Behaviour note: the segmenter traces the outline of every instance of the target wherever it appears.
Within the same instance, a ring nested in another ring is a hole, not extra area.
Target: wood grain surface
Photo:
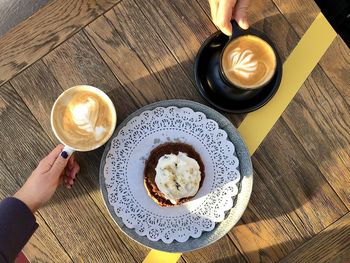
[[[207,104],[199,95],[194,85],[193,66],[196,53],[203,41],[217,30],[211,21],[208,0],[187,1],[183,0],[170,1],[103,0],[53,1],[0,39],[0,83],[11,80],[0,87],[1,156],[0,167],[1,197],[11,195],[25,180],[38,163],[57,143],[50,126],[50,112],[55,99],[67,88],[81,84],[89,84],[100,88],[109,94],[116,107],[119,123],[139,107],[161,100],[179,98]],[[183,255],[178,262],[276,262],[280,260],[287,262],[344,262],[349,256],[348,232],[350,202],[349,129],[349,51],[341,40],[337,38],[253,157],[254,173],[254,187],[250,202],[242,218],[229,234],[209,247]],[[142,262],[149,250],[133,241],[120,231],[109,215],[99,190],[98,169],[103,149],[76,155],[82,168],[73,191],[60,189],[50,203],[36,214],[41,226],[25,248],[25,252],[33,262]],[[260,0],[251,5],[249,15],[252,26],[266,33],[275,43],[283,61],[287,58],[319,11],[313,2],[269,0]],[[225,114],[235,125],[239,125],[244,115]]]
[[[16,25],[35,13],[39,9],[43,6],[48,3],[48,0],[2,0],[0,3],[0,37],[3,35]]]
[[[155,81],[153,89],[149,91],[156,94],[159,88],[159,95],[162,95],[161,99],[168,99],[177,98],[190,99],[198,96],[192,83],[187,77],[170,52],[149,23],[144,17],[139,8],[132,1],[123,1],[104,15],[105,19],[104,23],[108,24],[112,29],[113,37],[119,40],[124,48],[129,48],[134,52],[144,67],[144,75],[140,82],[152,75]],[[88,29],[94,27],[97,20],[86,28]],[[138,71],[137,66],[130,70]],[[100,28],[94,28],[95,33]],[[143,35],[141,32],[145,32]]]
[[[233,244],[229,237],[227,235],[222,238],[213,244],[209,246],[204,249],[197,250],[193,252],[183,254],[183,259],[187,262],[211,262],[215,263],[232,262],[238,262],[236,263],[247,262],[244,258]]]
[[[120,0],[80,0],[76,1],[62,0],[52,0],[34,15],[20,24],[0,39],[0,53],[2,57],[0,63],[0,85],[30,65],[57,46],[83,27],[117,3]]]
[[[319,64],[330,80],[344,97],[348,104],[350,104],[350,92],[349,88],[350,80],[350,50],[342,39],[338,36],[324,55]],[[288,2],[281,0],[274,0],[276,5],[292,26],[295,32],[301,37],[316,16],[320,11],[317,5],[314,1],[293,0]]]
[[[347,213],[333,224],[305,243],[282,260],[281,262],[317,262],[321,263],[326,262],[350,262],[350,213]]]
[[[350,209],[350,192],[348,186],[350,183],[350,165],[348,160],[350,159],[350,138],[348,132],[350,129],[350,106],[346,102],[344,98],[329,79],[318,66],[312,74],[284,114],[283,118],[286,122],[303,147],[328,182],[339,196],[343,203]]]
[[[67,89],[74,86],[84,84],[95,86],[106,92],[116,89],[122,89],[120,84],[96,50],[85,35],[83,31],[79,31],[79,32],[41,59],[63,89]]]
[[[301,89],[297,97],[303,96],[302,101],[296,99],[292,104],[294,110],[287,111],[285,117],[299,140],[301,140],[305,150],[309,152],[315,162],[320,164],[320,169],[330,184],[335,190],[345,204],[349,207],[349,192],[345,187],[349,182],[349,178],[345,175],[350,173],[350,167],[348,162],[350,151],[349,135],[345,130],[349,130],[350,118],[349,114],[350,106],[349,100],[350,96],[349,88],[350,80],[350,50],[338,35],[338,37],[329,48],[309,79],[305,84],[305,88]],[[305,2],[298,0],[293,0],[288,3],[278,0],[274,0],[275,3],[292,26],[294,31],[301,37],[316,16],[320,11],[318,7],[314,1]],[[296,111],[303,116],[305,118],[295,118]],[[302,113],[296,109],[304,109]]]

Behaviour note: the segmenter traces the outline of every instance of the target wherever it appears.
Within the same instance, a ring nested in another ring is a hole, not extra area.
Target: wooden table
[[[50,127],[49,115],[53,102],[62,91],[77,84],[89,84],[103,89],[114,101],[120,122],[136,109],[155,101],[178,98],[191,100],[206,104],[195,89],[193,75],[194,57],[202,42],[216,30],[210,19],[208,0],[154,0],[150,1],[116,0],[51,0],[45,7],[0,38],[0,113],[1,133],[0,150],[0,198],[13,194],[45,155],[58,143]],[[350,87],[350,51],[338,36],[253,156],[254,186],[249,206],[238,224],[223,238],[209,247],[182,255],[179,262],[320,262],[348,262],[350,258]],[[51,202],[35,214],[40,226],[23,251],[34,262],[142,262],[150,250],[133,241],[121,232],[108,214],[99,191],[98,170],[103,148],[93,152],[77,154],[82,170],[73,190],[59,189]],[[320,11],[312,1],[259,0],[252,3],[250,10],[250,19],[254,27],[266,32],[275,43],[284,61]],[[225,114],[237,127],[246,116]]]

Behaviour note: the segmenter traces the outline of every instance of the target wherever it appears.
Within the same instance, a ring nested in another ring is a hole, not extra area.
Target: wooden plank
[[[333,84],[319,67],[314,70],[311,76],[306,82],[304,87],[299,93],[284,114],[283,118],[286,122],[313,161],[318,164],[318,168],[326,179],[336,192],[347,207],[350,208],[350,197],[349,193],[350,181],[350,166],[348,161],[350,157],[350,107]]]
[[[349,88],[350,78],[350,50],[342,39],[338,36],[336,39],[327,51],[319,63],[326,74],[335,86],[344,97],[348,104],[350,104],[350,92]],[[273,0],[278,7],[285,16],[288,21],[299,36],[301,37],[310,25],[313,20],[320,11],[317,5],[314,1],[293,0],[288,2],[281,0]]]
[[[183,0],[175,1],[166,1],[156,0],[154,1],[135,1],[135,3],[140,9],[158,35],[167,46],[172,53],[185,70],[185,73],[192,78],[194,62],[195,57],[201,45],[216,29],[196,1],[187,1]]]
[[[348,213],[334,223],[294,251],[282,260],[281,262],[294,262],[292,263],[301,262],[317,262],[321,263],[326,262],[350,262],[350,213]]]
[[[132,80],[137,80],[145,84],[143,91],[143,96],[153,98],[147,93],[150,92],[159,94],[158,99],[166,99],[179,98],[190,99],[194,98],[199,99],[198,95],[192,84],[167,48],[161,41],[140,11],[134,4],[129,2],[121,2],[117,8],[111,10],[105,14],[106,19],[100,18],[89,25],[86,30],[93,40],[98,40],[97,34],[102,34],[101,28],[107,28],[108,32],[102,32],[105,34],[109,33],[119,47],[114,53],[120,53],[116,57],[111,57],[115,63],[109,66],[113,69],[113,65],[117,62],[122,65],[125,73],[131,71],[128,75],[132,77]],[[104,52],[97,44],[96,47],[101,54],[111,49],[108,42],[104,40],[102,48],[106,50]],[[147,84],[147,77],[152,81],[152,90],[148,90]],[[123,85],[128,83],[120,77],[118,72],[114,72]],[[120,61],[120,56],[127,58]],[[107,57],[106,62],[110,64]],[[140,75],[143,75],[140,81]]]
[[[198,94],[194,87],[192,82],[188,78],[169,50],[139,9],[132,0],[128,0],[122,2],[104,15],[113,26],[118,35],[124,40],[124,42],[134,50],[154,77],[158,80],[163,91],[173,98],[199,99]]]
[[[74,189],[70,191],[63,188],[59,188],[49,204],[39,211],[59,241],[70,256],[75,261],[83,260],[91,262],[134,262],[132,255],[120,240],[109,223],[95,204],[82,185],[85,174],[84,168],[75,185]],[[7,85],[2,87],[0,91],[0,98],[4,107],[0,120],[3,125],[1,140],[1,146],[0,153],[10,173],[18,179],[22,184],[29,173],[35,168],[40,159],[46,155],[54,146],[21,99],[18,96],[11,86]],[[18,165],[18,160],[21,160],[21,166]]]
[[[6,35],[0,39],[0,53],[2,57],[0,64],[0,84],[10,79],[64,41],[73,34],[110,8],[120,0],[103,0],[99,1],[91,0],[81,0],[77,1],[61,0],[53,0],[28,19],[21,23]]]
[[[85,35],[83,31],[80,31],[56,48],[48,54],[42,58],[42,60],[63,89],[67,89],[73,86],[84,84],[95,86],[106,92],[116,89],[121,89],[121,85],[92,45],[89,40]]]
[[[54,234],[41,215],[39,211],[36,214],[36,221],[39,225],[39,227],[36,231],[23,249],[23,251],[28,259],[32,262],[53,262],[51,263],[60,262],[74,262],[69,256],[60,243],[60,242]]]
[[[32,15],[43,6],[48,3],[48,0],[7,0],[1,1],[0,8],[0,37],[2,36],[12,28],[25,19]]]
[[[332,82],[342,95],[348,104],[350,105],[350,91],[349,87],[350,79],[350,50],[342,39],[338,35],[333,43],[327,51],[319,63],[324,71]]]
[[[18,189],[19,189],[20,185],[14,176],[10,174],[4,163],[1,158],[0,160],[0,182],[1,186],[0,191],[0,198],[3,199],[7,197],[13,196]],[[0,113],[1,115],[6,106],[4,101],[0,100]]]
[[[315,1],[306,1],[308,2],[297,0],[292,0],[288,2],[289,3],[279,0],[272,0],[280,11],[288,21],[293,29],[298,35],[300,37],[302,36],[314,20],[320,11]]]
[[[236,247],[232,245],[232,242],[227,235],[222,238],[216,242],[206,248],[197,250],[189,253],[184,253],[182,256],[187,263],[206,262],[247,262],[238,251]]]
[[[46,224],[38,211],[35,215],[36,217],[36,221],[39,225],[39,227],[31,238],[26,245],[23,250],[28,258],[33,262],[56,262],[60,261],[69,262],[73,262],[58,241],[54,234]],[[0,199],[11,196],[17,191],[20,186],[13,174],[9,172],[4,163],[0,158]],[[0,110],[0,116],[5,108],[1,107]],[[4,101],[0,100],[0,106]]]
[[[55,100],[63,91],[52,74],[51,75],[47,68],[42,61],[38,61],[19,75],[11,80],[10,82],[26,105],[33,114],[44,130],[55,144],[59,143],[51,129],[50,118],[51,109]],[[41,114],[36,114],[40,112]]]
[[[275,198],[286,214],[290,217],[297,228],[304,238],[310,237],[316,234],[332,223],[348,211],[337,195],[327,182],[318,168],[318,164],[314,163],[304,150],[300,143],[293,134],[286,123],[281,119],[267,137],[262,145],[253,157],[253,164],[255,168],[262,177],[261,178],[270,189]]]
[[[244,252],[244,255],[249,262],[275,262],[284,257],[303,242],[304,240],[291,221],[288,216],[270,191],[272,189],[270,185],[264,183],[259,173],[256,169],[254,172],[254,189],[247,208],[242,217],[241,221],[230,231],[229,235],[239,249]]]
[[[10,81],[22,97],[28,107],[44,129],[48,133],[52,140],[57,141],[51,130],[50,123],[50,114],[51,108],[57,96],[63,91],[51,73],[57,65],[66,63],[68,68],[71,69],[72,75],[67,73],[66,77],[74,81],[78,81],[89,78],[87,75],[93,75],[95,71],[93,67],[89,69],[85,68],[84,71],[77,75],[73,74],[80,69],[75,67],[79,64],[73,60],[67,61],[65,54],[72,54],[72,43],[81,45],[85,44],[84,39],[80,39],[79,35],[73,37],[71,42],[62,45],[63,49],[56,51],[53,56],[50,56],[47,61],[55,57],[54,63],[48,63],[48,67],[40,60]],[[101,220],[106,222],[100,224],[107,224],[114,230],[115,234],[119,237],[126,243],[129,250],[133,251],[133,255],[138,256],[137,261],[142,260],[146,255],[148,250],[127,238],[119,229],[115,224],[105,206],[104,202],[100,193],[97,189],[99,189],[99,165],[103,151],[103,147],[93,152],[77,154],[77,159],[81,166],[81,172],[79,179],[85,191],[87,191],[98,207],[101,214]],[[118,114],[125,118],[126,106],[131,99],[120,97],[120,92],[116,92],[117,98],[121,101],[126,101],[122,104],[115,103]],[[97,57],[91,48],[90,59],[90,63],[99,66],[99,61],[94,62]],[[111,82],[105,85],[106,90],[114,85],[118,86],[116,79],[111,78],[115,83]],[[111,75],[110,71],[108,75],[108,68],[105,68],[105,76]],[[27,91],[29,88],[31,91],[29,95]],[[54,65],[52,70],[50,67]]]
[[[134,50],[124,42],[122,38],[117,33],[113,27],[103,15],[85,28],[84,30],[91,41],[114,74],[130,95],[133,101],[136,105],[141,106],[164,99],[171,99],[165,91],[161,88],[159,83],[157,80],[146,67],[143,62]]]

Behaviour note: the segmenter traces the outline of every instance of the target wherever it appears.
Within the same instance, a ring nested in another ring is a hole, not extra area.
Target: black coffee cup
[[[242,99],[248,99],[256,95],[261,92],[263,88],[269,84],[273,78],[272,76],[276,73],[277,68],[275,64],[273,74],[267,82],[260,86],[252,88],[242,87],[234,83],[232,83],[226,75],[222,65],[223,57],[225,49],[234,41],[243,36],[253,36],[258,38],[262,40],[271,47],[275,56],[275,59],[277,59],[278,55],[273,43],[262,33],[254,29],[250,28],[246,30],[242,29],[237,23],[235,20],[231,21],[233,32],[229,39],[222,50],[220,57],[220,72],[219,72],[223,82],[230,88],[230,91],[225,95],[237,97],[238,95]]]

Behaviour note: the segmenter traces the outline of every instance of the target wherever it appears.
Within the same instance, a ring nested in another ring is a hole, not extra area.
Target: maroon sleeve
[[[21,201],[12,197],[10,197],[5,199],[0,202],[0,262],[13,262],[18,254],[22,249],[35,231],[38,226],[35,217],[29,208]]]

